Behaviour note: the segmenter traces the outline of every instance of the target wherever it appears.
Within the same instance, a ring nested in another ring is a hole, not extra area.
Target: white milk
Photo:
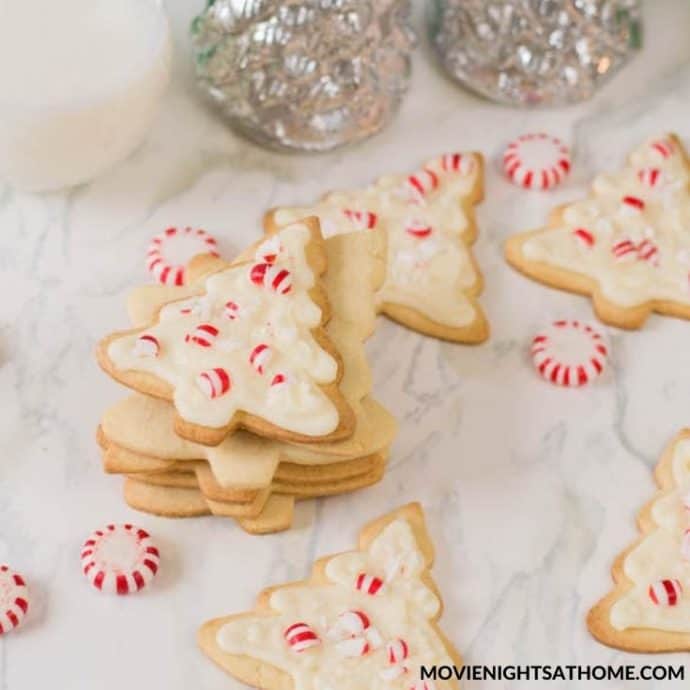
[[[157,0],[0,0],[0,174],[19,187],[34,190],[54,189],[87,181],[131,153],[142,140],[151,123],[168,80],[170,64],[170,40],[167,22]]]

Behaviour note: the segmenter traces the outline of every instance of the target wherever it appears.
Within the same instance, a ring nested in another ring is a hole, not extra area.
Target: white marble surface
[[[382,136],[353,149],[318,158],[272,155],[240,140],[198,101],[192,83],[184,32],[197,3],[169,0],[177,41],[176,78],[155,130],[142,150],[103,178],[72,193],[33,197],[0,187],[0,443],[0,558],[26,574],[33,592],[31,614],[24,628],[0,639],[0,689],[166,688],[170,690],[238,688],[195,649],[195,629],[205,618],[248,608],[260,586],[306,575],[314,557],[351,546],[360,523],[410,499],[423,502],[439,553],[434,574],[446,597],[444,628],[469,663],[643,663],[646,659],[609,650],[590,639],[583,623],[587,608],[610,587],[608,568],[613,558],[635,535],[635,513],[654,491],[650,471],[665,443],[690,419],[689,323],[654,317],[641,333],[612,332],[615,365],[599,383],[583,391],[563,391],[541,382],[530,368],[525,349],[534,330],[556,317],[591,318],[589,301],[535,285],[506,267],[500,245],[509,233],[539,224],[552,204],[580,193],[595,160],[617,164],[629,144],[671,124],[688,139],[688,80],[668,99],[674,83],[661,80],[690,58],[690,6],[680,0],[647,2],[647,46],[640,57],[590,104],[565,110],[530,112],[497,107],[459,90],[437,72],[424,41],[416,54],[413,86],[398,119]],[[134,513],[122,503],[119,480],[102,474],[93,433],[101,411],[123,391],[98,370],[92,352],[97,338],[125,322],[123,295],[129,287],[146,280],[142,257],[149,236],[167,223],[203,225],[220,237],[223,251],[230,253],[258,234],[258,216],[270,204],[308,201],[324,189],[363,183],[382,172],[412,168],[432,153],[478,147],[488,158],[487,199],[481,209],[477,255],[487,281],[482,301],[493,327],[491,341],[477,348],[441,344],[383,321],[369,347],[379,396],[402,421],[389,472],[378,487],[350,496],[300,504],[295,529],[285,534],[253,539],[224,519],[164,520]],[[79,547],[88,532],[106,521],[132,520],[151,530],[162,545],[164,566],[154,588],[125,600],[98,595],[79,573]],[[511,136],[543,127],[575,143],[577,172],[557,194],[522,193],[497,173],[497,158]],[[465,684],[469,690],[526,686],[478,682]],[[634,683],[622,687],[658,690],[675,685]],[[543,684],[564,689],[606,685]],[[680,656],[654,659],[679,663]]]

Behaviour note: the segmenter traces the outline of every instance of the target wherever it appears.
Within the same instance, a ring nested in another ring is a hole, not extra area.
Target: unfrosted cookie
[[[254,260],[223,267],[204,279],[204,291],[195,297],[166,304],[148,327],[112,334],[99,344],[99,363],[113,378],[143,393],[173,401],[177,412],[175,428],[182,437],[214,446],[240,426],[267,437],[306,442],[350,437],[355,418],[337,386],[342,374],[339,355],[322,328],[330,316],[330,308],[319,277],[326,271],[326,256],[317,221],[310,219],[290,226],[252,248]]]
[[[203,651],[226,671],[250,686],[267,690],[314,690],[327,687],[331,690],[404,690],[424,687],[420,682],[421,665],[461,665],[460,658],[437,625],[442,609],[441,598],[429,572],[433,559],[433,547],[425,526],[421,506],[411,503],[367,525],[361,532],[357,550],[321,559],[316,563],[310,579],[265,590],[259,597],[255,610],[210,621],[201,628],[198,640]],[[456,681],[436,681],[435,690],[457,689]]]
[[[364,189],[329,193],[313,206],[275,209],[266,213],[265,226],[270,232],[305,215],[318,215],[325,237],[356,231],[384,230],[387,237],[388,253],[386,280],[378,294],[379,309],[391,318],[421,333],[452,341],[471,343],[483,342],[489,335],[488,323],[476,299],[482,288],[481,274],[469,248],[478,234],[473,208],[483,198],[483,159],[479,153],[455,153],[430,160],[423,168],[409,175],[391,175],[379,178],[374,184]]]
[[[319,444],[315,451],[310,444],[294,445],[265,439],[240,431],[227,438],[217,446],[209,447],[180,438],[173,432],[174,413],[167,402],[135,394],[108,409],[103,417],[98,437],[104,449],[104,464],[106,471],[125,474],[170,471],[197,461],[212,474],[214,484],[223,489],[238,492],[263,488],[271,484],[274,476],[328,478],[348,475],[348,464],[387,448],[392,443],[397,426],[393,417],[379,403],[367,398],[358,405],[357,424],[351,442],[334,442],[332,451],[326,444]]]
[[[653,500],[642,509],[638,520],[641,537],[617,558],[612,569],[615,588],[591,610],[588,617],[588,627],[592,634],[604,644],[624,650],[636,652],[655,652],[690,651],[690,430],[685,430],[676,437],[665,452],[655,472],[659,491]]]
[[[690,169],[686,152],[676,135],[669,134],[647,141],[631,153],[626,166],[615,173],[597,175],[588,198],[558,208],[553,212],[547,227],[511,237],[506,244],[506,256],[509,263],[528,276],[548,285],[592,297],[596,314],[601,320],[615,326],[632,329],[641,327],[651,312],[690,319],[690,234],[687,230],[690,223]]]
[[[341,494],[363,489],[380,481],[384,474],[387,461],[387,454],[378,454],[366,459],[367,468],[351,476],[306,484],[300,480],[296,481],[275,480],[269,489],[256,492],[251,500],[234,501],[208,497],[194,472],[162,473],[158,475],[127,477],[124,486],[124,497],[129,506],[137,510],[161,516],[178,518],[211,515],[234,518],[245,531],[255,534],[265,534],[290,529],[292,522],[294,501]]]
[[[188,517],[196,517],[211,514],[211,508],[199,490],[193,489],[159,487],[137,482],[128,479],[125,483],[125,499],[132,508],[158,516],[179,518]],[[289,529],[292,523],[294,508],[294,497],[282,495],[271,495],[258,515],[254,517],[235,517],[237,523],[249,534],[268,534]]]

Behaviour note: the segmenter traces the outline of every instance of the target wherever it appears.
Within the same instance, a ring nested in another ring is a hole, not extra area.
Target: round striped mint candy
[[[148,585],[157,573],[159,568],[159,551],[146,531],[130,524],[110,524],[92,533],[82,547],[81,558],[82,569],[84,574],[94,587],[102,591],[122,595],[138,591]]]
[[[604,337],[594,327],[579,321],[560,320],[555,322],[545,330],[535,336],[532,341],[531,354],[534,366],[541,377],[559,386],[574,387],[585,385],[600,375],[606,366],[608,355],[608,349]]]
[[[29,592],[23,577],[10,569],[8,565],[0,565],[0,635],[6,633],[20,625],[25,617],[29,607]]]
[[[201,254],[210,254],[214,256],[218,256],[216,239],[203,230],[189,227],[183,228],[170,227],[152,239],[147,254],[147,268],[157,282],[166,285],[175,285],[180,286],[185,284],[185,265],[195,256]]]
[[[545,190],[556,186],[562,182],[571,169],[571,157],[568,147],[558,138],[542,133],[522,135],[508,145],[503,158],[504,171],[511,181],[520,186],[531,189],[540,189]]]

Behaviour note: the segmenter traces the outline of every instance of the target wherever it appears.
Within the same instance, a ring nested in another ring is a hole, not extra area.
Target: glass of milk
[[[129,155],[142,141],[152,122],[169,78],[171,54],[170,32],[165,15],[158,0],[0,0],[0,176],[18,188],[33,191],[53,190],[86,182]]]

